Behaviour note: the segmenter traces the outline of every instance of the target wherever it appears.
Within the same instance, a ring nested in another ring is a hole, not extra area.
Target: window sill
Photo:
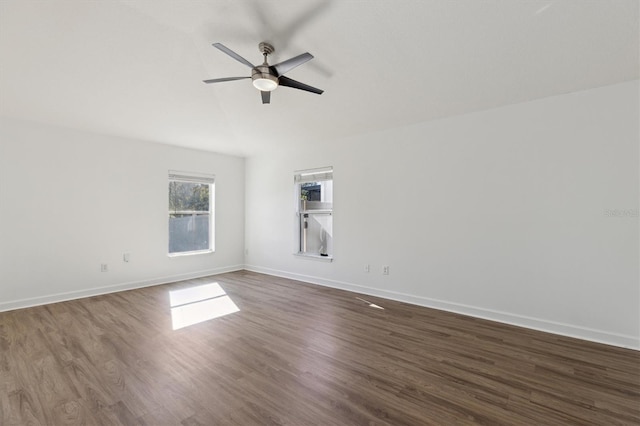
[[[329,263],[333,261],[333,257],[331,256],[321,256],[317,254],[299,253],[294,253],[294,256],[311,260],[313,260],[325,262],[329,262]]]
[[[214,250],[210,249],[206,250],[202,250],[185,252],[171,253],[168,254],[168,257],[172,258],[175,257],[180,257],[196,255],[207,254],[214,253]]]

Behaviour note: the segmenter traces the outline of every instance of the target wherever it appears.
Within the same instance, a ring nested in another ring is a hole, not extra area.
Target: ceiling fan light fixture
[[[252,71],[252,83],[258,90],[263,91],[271,91],[275,90],[278,86],[278,78],[270,72],[268,64],[264,63],[266,64],[255,66]]]
[[[278,86],[277,80],[269,78],[264,78],[258,77],[260,78],[254,78],[253,81],[253,86],[256,88],[261,91],[271,91],[275,90]]]

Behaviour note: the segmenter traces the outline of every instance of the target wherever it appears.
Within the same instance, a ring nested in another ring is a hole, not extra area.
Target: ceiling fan
[[[323,90],[313,87],[284,76],[283,74],[312,59],[314,57],[307,52],[294,57],[274,65],[269,65],[267,61],[267,56],[275,51],[274,47],[270,44],[266,42],[261,42],[258,47],[264,58],[264,62],[260,65],[254,65],[238,54],[220,43],[214,43],[213,46],[230,56],[239,62],[251,68],[253,72],[251,76],[217,78],[202,81],[207,84],[245,79],[252,79],[253,86],[260,90],[263,104],[269,104],[271,91],[275,90],[279,86],[289,87],[318,94],[322,94]]]

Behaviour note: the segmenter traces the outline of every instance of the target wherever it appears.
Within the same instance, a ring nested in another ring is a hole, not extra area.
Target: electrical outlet
[[[382,270],[383,275],[389,275],[389,273],[390,269],[388,265],[384,265],[383,268],[383,272]]]
[[[123,256],[123,262],[127,262],[126,263],[130,262],[130,253],[124,253]]]
[[[108,272],[108,264],[104,263],[102,264],[101,265],[101,272]]]
[[[367,264],[364,267],[364,271],[365,273],[369,273],[370,271],[370,266],[371,265]]]

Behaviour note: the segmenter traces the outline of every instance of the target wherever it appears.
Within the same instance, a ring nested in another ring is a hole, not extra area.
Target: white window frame
[[[295,232],[296,238],[294,255],[305,258],[329,262],[333,262],[333,252],[329,253],[325,256],[315,253],[311,253],[303,251],[303,244],[304,238],[302,226],[304,214],[325,215],[330,215],[333,223],[333,193],[331,203],[321,203],[315,206],[309,206],[310,203],[303,203],[300,196],[302,183],[331,181],[333,191],[333,168],[332,166],[313,169],[299,170],[294,172],[294,182],[296,214],[295,217]]]
[[[184,211],[176,212],[168,208],[167,225],[167,249],[169,257],[176,257],[213,253],[215,250],[215,195],[215,175],[195,172],[188,172],[169,170],[167,190],[168,192],[171,182],[182,182],[204,184],[209,185],[209,234],[208,238],[209,246],[207,249],[195,250],[179,252],[169,252],[170,242],[170,234],[169,236],[171,214],[181,213],[182,214],[197,214],[203,212],[197,211]]]

